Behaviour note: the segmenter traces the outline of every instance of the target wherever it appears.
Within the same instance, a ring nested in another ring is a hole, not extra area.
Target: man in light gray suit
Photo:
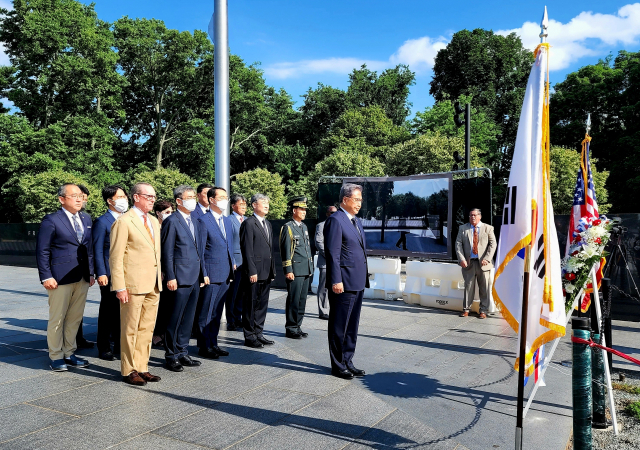
[[[485,319],[489,304],[488,292],[489,294],[490,271],[493,267],[493,257],[497,246],[493,227],[481,222],[481,210],[476,208],[470,211],[470,222],[460,227],[455,245],[457,257],[462,269],[462,274],[465,281],[465,292],[463,306],[463,311],[459,316],[467,318],[475,291],[475,282],[477,281],[479,290],[480,300],[479,319]]]
[[[327,320],[329,319],[329,308],[328,291],[326,287],[326,262],[324,250],[324,237],[323,233],[325,221],[323,221],[317,225],[315,235],[315,245],[318,251],[317,266],[319,270],[319,280],[317,294],[319,315],[320,319]],[[326,217],[330,216],[338,210],[335,206],[329,206],[326,211]]]

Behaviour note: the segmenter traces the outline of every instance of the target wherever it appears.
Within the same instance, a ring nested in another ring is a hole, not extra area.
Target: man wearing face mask
[[[224,299],[236,266],[233,254],[233,236],[231,220],[223,214],[229,204],[226,189],[219,187],[213,187],[208,192],[210,211],[198,219],[200,230],[199,240],[204,246],[204,261],[206,273],[209,277],[210,284],[205,286],[202,303],[199,309],[198,320],[199,329],[198,338],[199,355],[211,359],[217,359],[221,356],[228,356],[228,352],[220,348],[217,341],[224,304]]]
[[[120,185],[106,186],[102,191],[102,196],[108,207],[108,211],[94,222],[93,233],[95,276],[100,287],[101,297],[98,320],[97,345],[100,359],[109,361],[116,360],[115,355],[120,355],[120,304],[114,292],[110,291],[110,278],[111,274],[109,263],[110,236],[111,226],[122,214],[128,210],[128,201],[126,189]],[[113,352],[111,346],[111,341],[114,341]]]
[[[166,283],[168,296],[160,300],[168,306],[164,341],[166,368],[175,372],[182,372],[184,366],[199,366],[201,361],[193,360],[188,354],[188,346],[197,305],[201,282],[208,286],[209,282],[204,264],[204,245],[200,238],[200,223],[192,220],[191,213],[196,207],[196,194],[192,186],[182,185],[175,188],[173,192],[178,211],[165,219],[161,228],[162,250],[162,268]]]

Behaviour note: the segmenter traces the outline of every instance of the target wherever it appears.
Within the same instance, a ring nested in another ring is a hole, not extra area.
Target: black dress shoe
[[[305,338],[308,337],[308,333],[304,332],[301,329],[299,333],[301,336],[301,337]]]
[[[116,357],[115,357],[113,352],[109,351],[107,351],[99,354],[99,358],[103,360],[109,361],[113,361],[116,360]]]
[[[95,343],[91,341],[89,341],[85,339],[80,339],[82,340],[77,340],[76,345],[77,343],[77,348],[86,349],[90,349],[94,348]]]
[[[229,354],[229,352],[222,349],[218,346],[215,346],[210,349],[212,350],[218,354],[220,356],[228,356]]]
[[[365,371],[354,367],[351,367],[347,369],[356,377],[361,377],[365,376]]]
[[[273,340],[270,340],[266,338],[263,336],[259,336],[257,339],[259,342],[265,345],[271,345],[275,343]]]
[[[165,367],[169,370],[175,372],[181,372],[185,369],[183,369],[183,365],[177,360],[170,360],[172,361],[168,361],[165,363]]]
[[[179,362],[184,366],[192,367],[196,367],[201,365],[201,361],[192,359],[189,355],[179,358]]]
[[[340,378],[350,380],[354,378],[354,376],[352,372],[346,369],[342,370],[339,370],[336,369],[332,370],[332,375],[337,377]]]
[[[319,317],[322,320],[329,320],[329,315],[324,314],[320,314]]]
[[[292,339],[302,339],[302,335],[294,332],[291,332],[287,330],[285,334],[286,337]]]
[[[258,341],[259,340],[245,340],[244,345],[245,346],[253,348],[262,348],[264,347],[263,343]]]
[[[217,353],[216,353],[212,350],[208,348],[200,348],[198,352],[198,355],[209,359],[218,359],[219,357]]]

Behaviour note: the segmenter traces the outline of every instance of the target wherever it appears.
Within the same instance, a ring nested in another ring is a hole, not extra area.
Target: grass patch
[[[619,390],[628,393],[638,395],[640,395],[640,387],[638,387],[623,383],[612,383],[612,386],[614,390]]]
[[[625,409],[625,412],[630,415],[640,420],[640,401],[636,401],[628,404]]]

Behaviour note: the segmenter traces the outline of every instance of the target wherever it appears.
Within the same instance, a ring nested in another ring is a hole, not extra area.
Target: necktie
[[[73,215],[74,228],[76,233],[76,235],[78,242],[82,242],[83,236],[83,231],[80,225],[77,215]]]
[[[144,225],[152,241],[153,242],[154,242],[154,238],[150,228],[147,221],[147,215],[145,214],[142,216],[143,218]]]
[[[360,235],[360,231],[357,225],[355,217],[351,219],[351,221],[358,232]]]
[[[226,234],[223,222],[223,220],[222,216],[218,219],[218,223],[221,231],[225,239],[226,239]]]
[[[241,215],[239,218],[240,223],[244,222],[243,221],[243,217]]]
[[[188,217],[187,215],[186,220],[193,238],[195,239],[195,236],[193,224],[189,215]]]
[[[266,237],[267,235],[267,239],[269,242],[269,232],[266,224],[266,220],[263,220],[262,223],[265,231]]]
[[[472,252],[473,254],[478,255],[478,228],[474,226],[473,245]]]

